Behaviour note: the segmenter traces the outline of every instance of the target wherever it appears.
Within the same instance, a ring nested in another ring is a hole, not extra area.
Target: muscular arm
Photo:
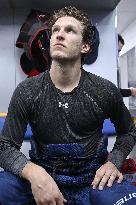
[[[4,168],[4,169],[13,173],[17,175],[19,175],[21,171],[28,161],[28,160],[20,150],[22,144],[28,121],[29,112],[28,111],[29,104],[29,100],[27,97],[25,88],[24,88],[21,83],[15,90],[13,95],[8,109],[8,113],[5,121],[3,129],[1,133],[0,142],[0,166]]]
[[[112,156],[108,159],[115,164],[117,168],[120,168],[124,159],[128,156],[133,147],[136,142],[136,129],[133,122],[130,114],[128,110],[124,104],[123,100],[120,94],[116,88],[115,89],[113,95],[114,95],[111,101],[110,106],[110,117],[115,126],[117,135],[116,141],[114,147],[112,151]]]
[[[123,179],[123,175],[122,175],[119,170],[121,166],[123,161],[128,155],[132,149],[136,141],[136,130],[135,128],[129,112],[125,106],[123,102],[123,100],[118,89],[111,84],[111,90],[109,90],[110,96],[111,97],[107,100],[108,104],[106,102],[105,107],[105,111],[107,111],[108,115],[114,124],[116,129],[117,136],[115,144],[111,154],[109,158],[108,157],[108,162],[101,166],[96,172],[96,174],[92,183],[94,190],[98,185],[100,190],[102,190],[106,184],[110,187],[112,186],[114,180],[117,179],[119,184]]]
[[[33,103],[31,94],[31,90],[26,83],[21,83],[16,89],[13,95],[9,106],[8,113],[2,132],[0,140],[0,166],[6,170],[10,172],[20,176],[26,179],[30,182],[32,191],[36,204],[55,204],[64,205],[65,200],[57,185],[51,176],[47,173],[45,169],[29,161],[20,151],[27,125],[31,116]]]

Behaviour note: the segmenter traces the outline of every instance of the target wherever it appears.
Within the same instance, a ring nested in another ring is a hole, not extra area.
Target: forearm
[[[12,173],[16,175],[20,175],[20,173],[26,164],[27,164],[28,160],[26,157],[26,156],[13,146],[12,146],[8,143],[1,140],[0,143],[0,165],[3,169]]]
[[[122,97],[130,97],[132,95],[131,90],[132,89],[120,89],[120,90]]]
[[[135,138],[133,136],[136,134],[132,132],[133,133],[125,135],[119,136],[118,136],[113,149],[111,154],[108,159],[110,161],[115,164],[117,168],[120,169],[124,160],[125,160],[131,151],[135,143]]]
[[[112,153],[109,154],[108,159],[109,160],[106,160],[112,162],[120,171],[120,169],[125,158],[123,153],[119,150],[113,150]]]
[[[136,96],[136,88],[132,87],[131,88],[125,89],[120,89],[120,92],[123,98],[124,97]]]
[[[123,160],[125,160],[131,151],[133,147],[136,142],[136,129],[134,125],[133,121],[130,114],[128,110],[124,104],[122,99],[120,95],[119,94],[116,96],[116,100],[114,105],[117,105],[112,107],[111,108],[111,120],[114,124],[116,131],[117,136],[116,139],[112,152],[111,156],[110,157],[110,161],[114,163],[117,166],[118,170],[121,166],[123,162]]]

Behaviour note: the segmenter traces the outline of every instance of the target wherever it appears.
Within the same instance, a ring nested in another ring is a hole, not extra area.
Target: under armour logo
[[[65,103],[59,102],[59,107],[63,107],[68,108],[68,103]]]

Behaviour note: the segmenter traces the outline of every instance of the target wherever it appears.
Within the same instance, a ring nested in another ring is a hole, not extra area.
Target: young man
[[[86,15],[82,11],[70,6],[57,11],[53,16],[51,22],[51,28],[50,51],[52,59],[51,70],[38,76],[28,79],[18,85],[14,93],[9,106],[8,113],[1,136],[0,143],[0,164],[7,172],[0,173],[0,203],[6,205],[12,204],[17,205],[37,204],[38,205],[64,205],[64,203],[71,205],[103,205],[115,203],[113,194],[116,195],[116,186],[125,189],[126,184],[118,185],[122,182],[123,177],[119,170],[123,161],[127,156],[131,150],[136,140],[136,131],[128,111],[117,88],[110,82],[102,78],[87,72],[82,69],[82,65],[85,56],[91,49],[91,40],[94,35],[92,28]],[[110,157],[107,156],[107,151],[104,147],[102,133],[103,120],[110,117],[114,123],[117,131],[117,139],[114,148]],[[28,123],[30,124],[33,132],[32,147],[29,160],[19,151],[22,144],[25,131]],[[127,188],[127,193],[133,194],[133,186],[131,185],[131,189]],[[124,197],[121,189],[119,197]],[[104,199],[108,192],[109,194],[105,201]],[[132,198],[133,203],[134,205],[134,196]],[[97,199],[94,195],[97,194]]]
[[[121,89],[120,87],[120,91],[123,97],[125,97],[136,96],[136,88],[132,87],[127,89]],[[124,39],[123,38],[119,33],[118,35],[118,54],[119,54],[123,47],[125,43]],[[119,84],[120,77],[119,74],[120,74],[118,69],[118,86]]]

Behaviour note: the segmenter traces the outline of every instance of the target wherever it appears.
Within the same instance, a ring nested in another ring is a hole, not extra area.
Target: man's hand
[[[64,204],[66,201],[63,196],[58,187],[56,183],[50,175],[41,167],[30,162],[24,168],[22,172],[22,176],[27,179],[31,183],[31,187],[34,198],[37,204],[38,205],[64,205]]]
[[[132,96],[136,96],[136,88],[132,87],[130,87],[131,93]]]
[[[93,189],[95,189],[98,185],[99,190],[103,190],[103,189],[107,182],[107,186],[110,187],[111,187],[115,179],[118,178],[117,182],[120,183],[121,183],[123,179],[123,175],[119,171],[113,163],[109,162],[106,163],[99,168],[96,172],[96,174],[92,183]]]

